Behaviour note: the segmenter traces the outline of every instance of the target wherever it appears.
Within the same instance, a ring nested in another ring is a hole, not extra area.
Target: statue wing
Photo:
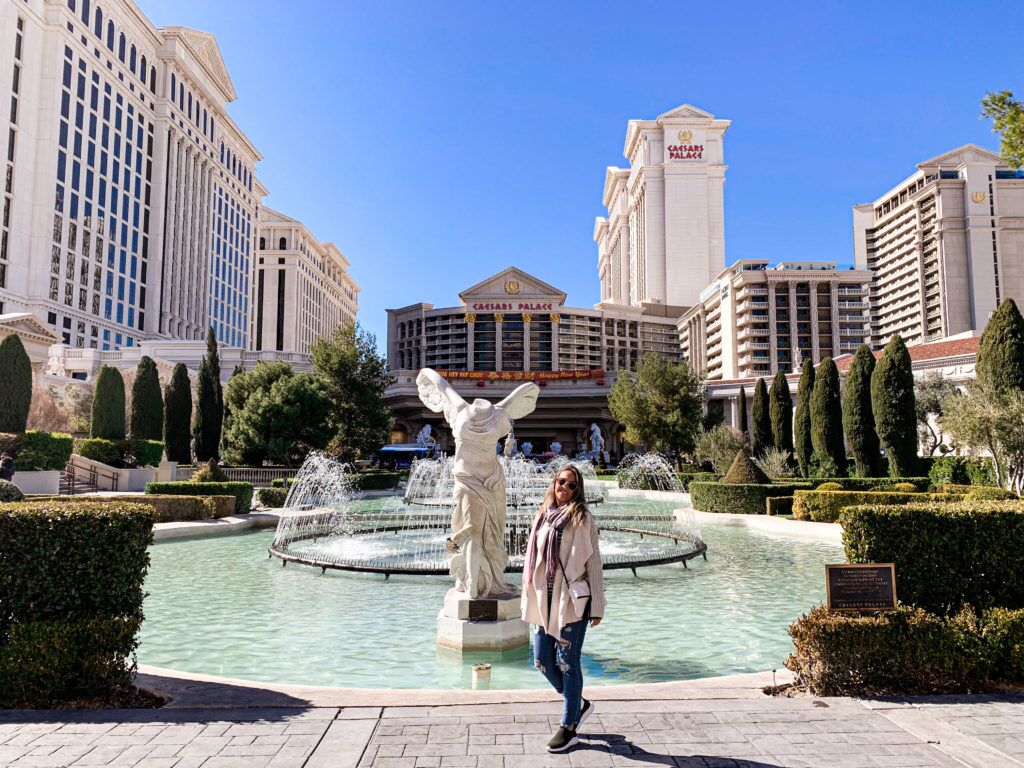
[[[443,412],[446,420],[450,425],[454,424],[455,419],[460,410],[467,406],[466,402],[442,376],[432,369],[424,368],[419,373],[416,380],[420,399],[432,412]]]
[[[523,418],[534,410],[541,390],[538,385],[532,382],[523,384],[518,387],[504,399],[498,403],[497,407],[502,408],[512,420]]]

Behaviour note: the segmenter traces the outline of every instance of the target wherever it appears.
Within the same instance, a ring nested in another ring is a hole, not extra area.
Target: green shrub
[[[96,438],[89,438],[77,441],[75,452],[84,458],[111,466],[121,466],[123,459],[123,441],[118,441]]]
[[[907,482],[899,482],[892,485],[889,490],[895,492],[914,493],[918,491],[917,487],[913,483]],[[880,490],[884,489],[884,486],[875,486]]]
[[[698,472],[688,475],[683,475],[681,479],[684,491],[689,491],[690,485],[694,482],[719,482],[722,476],[713,472]]]
[[[948,483],[936,485],[935,489],[938,493],[966,495],[977,488],[974,486]]]
[[[5,432],[19,434],[25,431],[32,399],[33,379],[31,363],[21,339],[17,334],[11,333],[0,340],[0,432]]]
[[[819,478],[815,480],[816,488],[822,488],[820,484],[825,482],[838,484],[842,490],[859,491],[882,490],[889,490],[898,483],[908,483],[913,484],[916,490],[923,492],[928,490],[931,484],[928,477],[883,477],[875,478],[842,477],[838,478]]]
[[[18,486],[12,482],[5,480],[0,480],[0,503],[18,502],[24,499],[24,495]]]
[[[150,440],[134,439],[128,441],[128,449],[129,456],[125,457],[131,459],[131,463],[138,467],[150,467],[159,465],[163,458],[164,450],[164,443],[156,440]]]
[[[929,500],[930,496],[916,492],[823,490],[819,488],[812,490],[800,490],[795,492],[793,514],[795,519],[823,522],[836,522],[844,508],[867,504],[888,505]]]
[[[767,514],[766,498],[791,496],[796,489],[807,489],[811,485],[805,482],[787,483],[730,485],[710,482],[691,482],[690,487],[693,508],[699,511],[721,513],[756,514]]]
[[[193,496],[148,494],[136,495],[124,494],[126,495],[108,495],[103,497],[103,502],[126,502],[147,505],[153,509],[156,523],[187,521],[209,519],[217,517],[214,496]],[[75,502],[81,499],[73,496],[32,496],[31,501],[64,502]],[[220,497],[229,499],[233,507],[233,497]]]
[[[70,459],[73,449],[73,438],[70,434],[28,430],[21,437],[20,444],[15,455],[16,469],[26,471],[46,471],[63,470]]]
[[[388,471],[372,470],[355,474],[352,479],[352,486],[354,490],[363,491],[388,489],[396,487],[399,481],[400,477],[398,472]]]
[[[288,493],[288,488],[262,488],[256,489],[256,496],[259,503],[264,506],[274,508],[278,508],[283,507]]]
[[[246,513],[252,508],[253,484],[245,482],[225,482],[221,483],[207,482],[196,482],[191,481],[151,482],[146,484],[145,493],[150,494],[184,495],[197,496],[232,496],[235,500],[234,513]]]
[[[168,459],[179,464],[188,464],[192,462],[190,425],[192,413],[192,399],[191,386],[186,366],[182,363],[177,363],[173,370],[171,380],[165,390],[164,397],[164,437]]]
[[[58,503],[45,501],[0,504],[0,594],[4,594],[0,623],[7,629],[0,650],[0,707],[49,707],[76,700],[110,699],[127,690],[133,677],[137,632],[143,617],[143,584],[148,565],[154,513],[150,507],[140,504],[74,501]]]
[[[90,437],[111,440],[124,440],[126,436],[125,417],[125,394],[123,377],[116,368],[104,365],[100,367],[95,384],[91,418]]]
[[[1024,680],[1024,610],[1011,610],[1004,608],[995,608],[983,613],[981,625],[982,636],[988,651],[990,676],[995,679],[1018,681]]]
[[[872,406],[877,434],[889,460],[889,472],[891,476],[906,476],[916,472],[919,465],[915,391],[910,355],[901,337],[897,334],[893,336],[887,344],[872,376],[871,387]]]
[[[216,459],[211,458],[192,475],[191,482],[220,483],[227,482],[228,478],[227,474],[219,465]]]
[[[721,481],[724,484],[736,485],[767,484],[771,482],[768,476],[759,468],[745,451],[741,449],[736,455],[729,469]]]
[[[902,601],[936,613],[948,614],[966,603],[978,609],[993,607],[1024,608],[1024,531],[1024,501],[969,501],[941,504],[921,503],[898,506],[861,506],[844,509],[840,519],[847,558],[852,563],[893,562],[896,568],[897,594]]]
[[[1019,498],[1016,494],[1006,489],[995,487],[978,486],[973,488],[967,493],[966,498],[971,501],[977,500],[982,501],[1006,501],[1015,500]]]
[[[997,482],[991,460],[986,458],[970,458],[965,461],[965,466],[969,481],[971,485],[982,486],[997,486]]]
[[[822,483],[814,490],[823,491],[838,491],[845,490],[842,484],[838,482],[831,481]]]
[[[276,478],[272,479],[271,483],[271,487],[276,488],[286,488],[295,482],[295,477],[289,477],[287,478]]]
[[[967,470],[966,463],[963,458],[955,456],[941,456],[933,459],[929,474],[929,478],[932,484],[936,486],[948,484],[966,484],[970,482]]]
[[[855,696],[889,694],[930,694],[975,691],[985,679],[988,669],[988,655],[972,612],[966,611],[952,617],[938,616],[917,608],[902,605],[897,611],[868,614],[847,614],[830,611],[819,605],[788,628],[795,647],[785,665],[797,675],[798,682],[817,696]]]
[[[162,441],[164,426],[163,402],[157,366],[151,357],[143,355],[138,364],[131,392],[131,410],[129,436],[134,440]]]
[[[792,515],[794,496],[770,497],[766,498],[767,510],[767,514],[771,516],[787,516]]]

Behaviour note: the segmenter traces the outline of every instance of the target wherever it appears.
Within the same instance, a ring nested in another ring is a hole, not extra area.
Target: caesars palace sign
[[[703,159],[703,145],[693,143],[693,132],[689,130],[682,130],[677,133],[678,144],[669,145],[667,148],[670,160],[698,160]]]
[[[466,308],[474,311],[493,312],[520,311],[528,312],[533,311],[547,311],[556,312],[560,310],[560,306],[556,302],[523,300],[514,297],[521,291],[521,286],[518,280],[507,280],[504,285],[505,296],[499,299],[469,303]]]

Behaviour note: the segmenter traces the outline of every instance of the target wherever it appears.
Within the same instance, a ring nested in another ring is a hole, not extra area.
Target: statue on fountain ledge
[[[420,399],[432,412],[443,412],[455,440],[454,487],[454,505],[449,549],[455,553],[450,568],[456,580],[456,590],[466,593],[471,599],[515,595],[516,589],[504,579],[509,557],[505,547],[506,497],[504,472],[497,456],[497,441],[511,430],[513,420],[526,416],[535,409],[540,387],[533,383],[522,384],[496,405],[479,398],[468,404],[443,377],[431,368],[423,368],[416,377]]]

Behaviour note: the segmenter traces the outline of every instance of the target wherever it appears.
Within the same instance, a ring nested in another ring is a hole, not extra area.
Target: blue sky
[[[726,262],[744,258],[852,261],[851,205],[872,200],[933,155],[970,141],[996,150],[999,141],[979,114],[979,101],[987,90],[1024,90],[1019,42],[1024,28],[1024,2],[828,2],[687,4],[663,2],[333,2],[326,0],[137,0],[154,24],[196,27],[216,34],[239,97],[229,112],[265,156],[257,172],[271,192],[265,203],[305,222],[319,239],[336,242],[352,263],[351,271],[363,289],[359,320],[384,343],[387,308],[423,301],[451,307],[460,290],[509,265],[518,266],[568,292],[568,305],[588,307],[599,299],[593,221],[600,213],[605,166],[621,164],[627,120],[648,119],[687,101],[733,123],[726,137]]]

